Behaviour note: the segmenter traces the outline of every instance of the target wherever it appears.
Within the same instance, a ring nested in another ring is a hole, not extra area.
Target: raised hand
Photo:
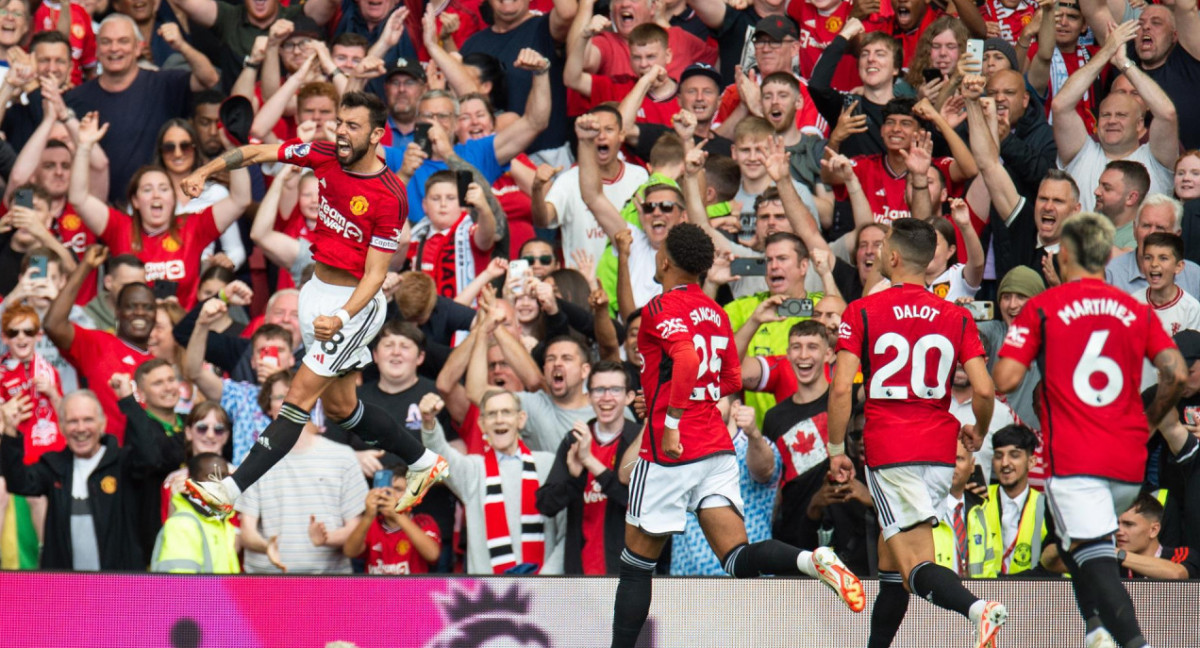
[[[185,42],[179,24],[172,22],[162,23],[157,32],[158,34],[171,49],[178,51]]]
[[[277,19],[270,27],[268,31],[268,45],[278,48],[294,31],[294,23],[286,19]]]
[[[707,152],[699,148],[692,148],[685,153],[684,164],[685,162],[685,172],[687,176],[696,176],[704,171],[708,154]]]
[[[602,15],[594,15],[585,26],[580,36],[585,39],[590,39],[599,34],[611,30],[611,21],[606,17]]]
[[[576,135],[580,141],[593,141],[599,136],[599,120],[595,114],[584,114],[577,118],[575,125]]]
[[[697,117],[690,111],[684,109],[674,115],[672,119],[674,129],[676,133],[681,139],[686,147],[690,146],[694,140],[695,131],[697,124]]]
[[[772,181],[778,183],[790,178],[790,162],[791,154],[786,149],[781,137],[774,136],[767,139],[765,165],[768,174]]]
[[[867,118],[865,114],[854,114],[861,99],[855,99],[850,105],[843,107],[833,131],[830,136],[830,142],[839,145],[852,135],[866,132],[868,130],[867,123]]]
[[[102,245],[90,245],[85,251],[82,261],[84,264],[93,269],[97,269],[104,263],[108,256],[109,249]]]
[[[986,81],[985,77],[975,74],[969,74],[964,77],[960,87],[960,91],[964,99],[968,101],[976,101],[982,96]]]
[[[423,396],[418,405],[422,421],[423,427],[427,430],[432,430],[436,421],[436,416],[444,409],[445,404],[442,398],[437,394],[432,392]]]
[[[737,66],[735,73],[736,86],[741,100],[751,114],[759,117],[763,117],[762,96],[760,82],[757,71],[751,70],[748,74],[743,72],[741,66]]]
[[[548,72],[551,64],[549,59],[544,56],[536,50],[531,48],[523,48],[520,52],[516,60],[513,64],[515,68],[525,70],[537,74]]]
[[[632,233],[627,229],[622,229],[613,238],[612,244],[617,251],[619,259],[629,259],[632,242]]]
[[[227,307],[226,303],[217,298],[209,298],[203,305],[196,321],[196,326],[201,326],[206,328],[211,326],[221,319],[227,312]]]
[[[920,131],[915,136],[908,150],[904,152],[906,167],[909,173],[918,176],[924,176],[928,171],[932,163],[932,137],[928,132]]]
[[[109,386],[119,398],[126,398],[134,393],[132,377],[129,373],[114,373],[109,380]]]
[[[970,214],[969,208],[965,200],[961,198],[950,198],[951,214],[953,221],[958,227],[960,231],[966,228],[971,227]]]
[[[94,145],[100,141],[108,132],[109,124],[100,125],[98,112],[92,111],[85,114],[80,123],[78,131],[79,144],[89,146]]]

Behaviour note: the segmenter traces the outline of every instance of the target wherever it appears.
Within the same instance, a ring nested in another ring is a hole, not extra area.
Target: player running
[[[640,454],[630,479],[625,548],[621,557],[620,578],[614,608],[612,647],[634,647],[650,609],[652,588],[651,577],[668,535],[684,532],[687,512],[694,510],[712,548],[729,574],[737,578],[803,573],[823,580],[857,613],[866,606],[861,583],[827,546],[808,553],[773,539],[749,545],[743,521],[738,469],[730,436],[715,403],[741,389],[740,367],[730,322],[724,310],[705,294],[697,280],[713,266],[714,245],[706,233],[694,224],[674,225],[656,256],[655,277],[664,290],[644,307],[638,342],[643,359],[642,380],[648,413]]]
[[[870,648],[888,647],[906,614],[910,592],[969,618],[976,627],[977,648],[991,645],[1008,614],[1002,604],[979,599],[963,586],[956,572],[936,564],[932,528],[951,484],[959,437],[970,451],[978,451],[991,418],[995,391],[986,366],[984,352],[973,318],[966,310],[927,291],[923,277],[937,245],[934,227],[918,219],[895,220],[880,253],[880,269],[894,286],[850,304],[843,316],[828,412],[829,451],[832,477],[843,483],[854,477],[854,464],[845,454],[844,439],[851,412],[853,379],[861,365],[866,394],[864,440],[868,486],[875,501],[881,532],[879,547],[880,591],[872,611]],[[977,423],[961,427],[949,410],[950,386],[956,362],[963,365],[974,391],[972,407]]]
[[[396,252],[407,212],[406,191],[399,179],[387,169],[377,148],[386,128],[386,109],[376,96],[352,91],[340,99],[334,143],[325,142],[249,145],[234,149],[200,168],[182,181],[183,191],[194,197],[200,193],[208,176],[225,170],[278,161],[313,169],[320,186],[320,214],[313,235],[314,273],[301,290],[299,318],[306,352],[278,416],[263,433],[234,475],[217,482],[187,482],[188,488],[218,513],[229,514],[237,497],[290,451],[297,441],[319,397],[329,419],[371,444],[396,454],[409,464],[408,487],[395,508],[403,512],[418,503],[431,486],[446,477],[449,465],[441,457],[423,448],[419,441],[397,427],[385,409],[357,400],[355,375],[372,359],[367,345],[376,337],[386,317],[386,303],[381,290],[391,256]]]
[[[993,372],[1000,391],[1014,390],[1035,358],[1043,374],[1042,420],[1049,472],[1045,488],[1060,538],[1060,553],[1071,574],[1076,598],[1088,624],[1086,646],[1113,646],[1104,629],[1123,647],[1146,647],[1129,595],[1121,583],[1113,535],[1118,529],[1118,518],[1138,497],[1146,463],[1148,432],[1173,410],[1186,381],[1186,363],[1151,308],[1105,282],[1104,270],[1111,251],[1114,229],[1107,217],[1085,212],[1064,223],[1058,259],[1064,283],[1029,300],[1010,328]],[[1158,371],[1158,386],[1153,400],[1144,410],[1139,391],[1144,358],[1150,358]],[[1093,611],[1098,613],[1104,627],[1095,626]]]

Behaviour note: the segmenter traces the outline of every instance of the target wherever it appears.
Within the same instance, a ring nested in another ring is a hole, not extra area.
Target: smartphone
[[[33,192],[31,188],[26,187],[17,190],[14,194],[13,201],[13,205],[16,206],[32,209],[33,207]]]
[[[512,292],[516,295],[520,295],[524,293],[524,283],[530,272],[530,267],[529,262],[523,259],[514,259],[509,262],[508,275],[507,282],[512,284]]]
[[[456,174],[458,197],[461,206],[465,206],[466,202],[466,196],[470,185],[474,180],[474,176],[472,172],[468,171],[458,170]]]
[[[278,368],[280,365],[279,351],[278,347],[271,345],[260,349],[259,356],[259,364]]]
[[[943,74],[938,68],[930,66],[923,70],[923,77],[926,82],[931,82],[943,79]]]
[[[153,289],[153,293],[156,299],[166,299],[177,294],[178,283],[173,281],[161,280],[154,281]]]
[[[394,474],[392,470],[386,469],[380,469],[374,473],[373,480],[373,488],[388,488],[392,487],[393,478]]]
[[[48,257],[39,255],[31,257],[29,266],[32,270],[30,274],[30,279],[38,279],[45,278],[48,273]]]
[[[814,308],[813,300],[809,299],[793,299],[784,300],[777,309],[777,314],[782,317],[812,317]]]
[[[984,47],[984,41],[981,39],[973,38],[967,40],[966,54],[974,58],[974,60],[981,65],[983,61]]]
[[[994,302],[990,301],[973,301],[962,304],[972,315],[974,320],[979,321],[989,321],[994,319]]]
[[[432,157],[432,146],[429,137],[430,124],[426,123],[416,123],[414,130],[414,137],[413,141],[428,155]]]
[[[974,469],[968,483],[973,483],[982,486],[986,486],[988,485],[984,476],[982,466],[977,464]]]
[[[749,276],[765,276],[766,272],[766,260],[763,258],[736,258],[731,263],[731,273],[736,276],[746,277]]]

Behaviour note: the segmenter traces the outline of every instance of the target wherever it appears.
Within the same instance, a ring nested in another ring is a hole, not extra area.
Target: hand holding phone
[[[730,265],[730,271],[732,275],[741,277],[756,276],[765,276],[766,272],[766,262],[764,258],[737,258],[732,261]]]
[[[523,259],[515,259],[510,261],[507,275],[506,284],[511,285],[513,295],[520,295],[524,294],[524,285],[527,278],[530,274],[530,266],[529,262]]]
[[[462,170],[456,171],[457,190],[460,206],[467,207],[466,198],[470,185],[474,180],[473,172]]]
[[[432,157],[432,145],[429,136],[429,132],[431,125],[428,123],[417,123],[414,128],[414,135],[413,142],[417,144],[428,156]]]
[[[388,488],[392,487],[392,483],[394,478],[394,474],[392,470],[386,469],[380,469],[375,472],[373,476],[373,488]]]

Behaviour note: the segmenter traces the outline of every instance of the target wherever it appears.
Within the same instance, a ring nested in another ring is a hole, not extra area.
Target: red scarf
[[[510,532],[498,461],[495,451],[489,446],[484,450],[485,479],[484,509],[487,537],[492,566],[494,574],[501,574],[517,565]],[[521,500],[521,524],[522,562],[536,564],[539,572],[544,560],[544,519],[536,507],[536,492],[539,486],[536,468],[532,454],[523,442],[518,440],[520,456],[523,463]]]

